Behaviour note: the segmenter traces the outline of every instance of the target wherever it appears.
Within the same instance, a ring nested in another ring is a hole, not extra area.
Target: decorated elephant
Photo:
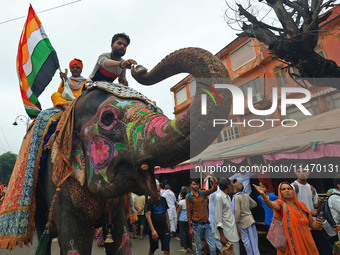
[[[230,110],[231,96],[228,90],[218,89],[214,90],[213,83],[230,83],[227,70],[219,59],[205,50],[197,48],[185,48],[167,56],[149,72],[139,65],[132,72],[133,77],[141,84],[154,84],[175,74],[184,72],[192,74],[196,79],[197,89],[189,110],[174,120],[168,119],[152,102],[139,93],[125,86],[109,84],[102,82],[88,87],[74,104],[73,136],[63,138],[72,140],[73,173],[58,188],[53,181],[53,169],[56,162],[52,163],[53,153],[48,152],[46,166],[40,169],[36,192],[36,210],[35,221],[39,238],[42,235],[49,213],[52,219],[51,237],[57,237],[62,254],[91,254],[94,227],[102,226],[111,233],[114,243],[105,246],[107,254],[130,254],[129,241],[126,225],[124,194],[131,192],[156,196],[156,186],[153,173],[155,166],[167,167],[176,165],[203,151],[219,134],[221,127],[213,127],[212,122],[214,118],[226,119]],[[207,100],[207,115],[201,114],[201,94],[212,88],[222,100],[218,105],[211,100]],[[46,254],[51,254],[48,248]],[[49,210],[52,203],[53,210]],[[50,249],[51,238],[48,244]],[[56,188],[58,195],[56,199]]]

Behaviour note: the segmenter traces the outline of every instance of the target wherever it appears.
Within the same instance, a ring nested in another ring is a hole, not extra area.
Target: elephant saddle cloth
[[[35,188],[37,180],[39,168],[43,162],[43,153],[44,145],[53,133],[62,113],[61,109],[53,107],[45,110],[40,113],[34,123],[28,131],[24,138],[14,167],[3,203],[0,209],[0,248],[9,249],[14,249],[17,245],[21,247],[24,244],[28,245],[32,243],[34,226],[35,202]]]

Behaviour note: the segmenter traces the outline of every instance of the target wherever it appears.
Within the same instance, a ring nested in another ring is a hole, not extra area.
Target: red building
[[[286,115],[281,115],[281,89],[286,88],[292,88],[301,87],[290,77],[292,73],[298,74],[296,70],[271,57],[267,47],[255,39],[246,37],[238,37],[218,52],[216,56],[224,63],[230,75],[233,84],[241,89],[246,99],[248,98],[248,88],[251,88],[253,105],[256,110],[263,110],[271,108],[273,101],[273,88],[277,88],[278,94],[277,102],[278,106],[271,114],[264,116],[252,114],[245,99],[245,115],[232,115],[232,110],[229,116],[228,123],[214,142],[214,146],[210,146],[207,151],[211,148],[210,156],[213,155],[213,151],[225,151],[257,141],[263,137],[268,140],[281,134],[285,134],[292,137],[297,134],[296,139],[300,139],[300,135],[280,127],[284,123],[294,123],[288,120],[293,120],[310,132],[314,131],[309,127],[315,123],[314,118],[317,122],[335,114],[323,114],[332,111],[336,112],[340,105],[340,92],[330,87],[318,87],[307,84],[307,88],[310,92],[312,98],[302,105],[312,114],[310,116],[306,115],[295,105],[287,105]],[[340,51],[338,51],[340,36],[340,6],[333,8],[333,12],[328,21],[323,24],[319,36],[319,40],[315,51],[340,65]],[[190,99],[195,93],[195,80],[189,75],[173,86],[171,90],[174,94],[175,104],[174,115],[179,116],[189,107]],[[283,146],[281,151],[277,151],[276,156],[280,154],[280,160],[296,160],[305,157],[308,150],[302,151],[297,144],[294,155],[283,156],[289,149]],[[317,159],[321,162],[339,162],[336,152],[331,158],[325,151],[319,151],[320,155],[326,155],[321,159],[311,155],[308,159],[310,163]],[[190,164],[184,164],[174,169],[160,169],[155,172],[157,174],[174,172],[174,170],[181,174],[183,170],[190,170]],[[216,160],[224,160],[228,161],[233,159],[239,162],[242,158],[237,152],[216,157],[210,157]],[[260,149],[255,153],[253,148],[253,152],[244,151],[243,157],[259,156],[274,159],[275,155],[271,157]],[[300,93],[287,93],[288,99],[305,97]],[[327,130],[327,125],[315,125],[315,130]],[[334,138],[333,149],[340,145],[336,138]],[[340,128],[340,123],[332,124],[332,129]],[[316,145],[315,154],[318,149],[327,148]],[[250,120],[253,125],[248,125]],[[258,121],[256,126],[254,120]],[[281,138],[282,143],[286,142]],[[313,141],[313,137],[308,137]],[[303,147],[307,148],[306,143]]]

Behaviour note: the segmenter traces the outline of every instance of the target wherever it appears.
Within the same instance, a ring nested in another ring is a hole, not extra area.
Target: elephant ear
[[[76,141],[73,146],[72,149],[72,171],[74,176],[79,182],[82,186],[84,185],[85,181],[85,160],[84,153],[81,147],[81,143],[78,141]]]

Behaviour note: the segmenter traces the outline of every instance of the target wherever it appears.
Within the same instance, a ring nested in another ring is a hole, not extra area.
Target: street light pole
[[[13,124],[14,126],[18,125],[17,120],[21,121],[22,122],[26,123],[26,130],[27,132],[30,122],[30,118],[24,115],[18,115],[15,119],[14,123]]]

